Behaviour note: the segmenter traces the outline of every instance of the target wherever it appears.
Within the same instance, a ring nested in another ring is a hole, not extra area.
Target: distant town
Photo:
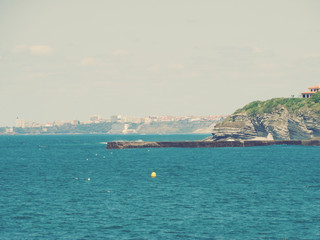
[[[42,123],[29,121],[19,117],[16,118],[16,123],[14,127],[0,127],[0,134],[4,134],[8,135],[13,134],[75,134],[79,133],[88,134],[96,133],[117,134],[162,133],[183,133],[210,132],[215,123],[222,121],[227,116],[223,115],[197,116],[199,115],[183,116],[152,116],[140,117],[128,116],[114,115],[107,119],[103,118],[98,114],[97,114],[90,117],[89,121],[82,121],[76,120],[66,121],[56,120],[52,122]]]

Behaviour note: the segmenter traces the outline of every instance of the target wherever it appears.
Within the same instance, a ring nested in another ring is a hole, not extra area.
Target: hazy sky
[[[105,118],[117,114],[133,116],[158,115],[200,115],[229,114],[253,100],[263,100],[275,97],[289,97],[293,94],[297,95],[309,87],[320,83],[320,1],[296,0],[269,0],[261,1],[253,0],[213,1],[163,0],[71,1],[47,0],[30,1],[0,0],[0,126],[13,126],[17,116],[26,120],[42,123],[55,120],[88,120],[90,116],[98,113]]]

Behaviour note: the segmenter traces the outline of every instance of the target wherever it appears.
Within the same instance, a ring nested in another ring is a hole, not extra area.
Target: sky
[[[297,96],[309,87],[320,84],[320,0],[231,0],[227,1],[207,0],[134,0],[103,1],[99,0],[84,1],[44,0],[30,1],[0,0],[0,126],[14,126],[16,117],[41,123],[57,120],[76,120],[85,121],[95,114],[100,114],[104,119],[114,115],[139,116],[166,115],[182,116],[187,115],[207,115],[230,114],[253,100],[266,100],[271,98]]]

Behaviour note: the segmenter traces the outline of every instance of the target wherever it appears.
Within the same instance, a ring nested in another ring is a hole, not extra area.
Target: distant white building
[[[31,128],[32,126],[32,122],[30,121],[25,121],[25,124],[24,124],[26,128]]]
[[[102,117],[101,119],[101,116],[98,114],[94,115],[89,119],[93,122],[97,122],[101,121]]]
[[[79,125],[80,123],[80,121],[78,120],[72,120],[70,123],[73,125]]]
[[[25,126],[25,121],[24,120],[19,118],[18,116],[16,119],[16,125],[14,125],[18,128],[24,128]]]
[[[114,115],[110,117],[111,122],[118,122],[119,118],[118,119],[118,115]]]
[[[38,128],[42,126],[37,122],[33,122],[32,124],[32,128]]]
[[[124,134],[134,134],[138,132],[134,129],[129,129],[130,125],[129,124],[125,124],[124,127],[123,131],[121,132]]]
[[[65,123],[59,120],[55,120],[54,122],[53,120],[53,125],[56,126],[61,126]]]
[[[122,116],[121,122],[126,123],[126,122],[135,123],[141,123],[141,118],[137,117],[129,116],[124,116],[123,118]]]
[[[8,128],[7,127],[5,132],[8,133],[13,133],[14,131],[12,127]]]
[[[46,123],[42,126],[45,127],[53,127],[54,125],[54,124],[49,122],[47,123]]]
[[[149,117],[145,117],[144,119],[144,123],[148,124],[152,122],[152,119]]]

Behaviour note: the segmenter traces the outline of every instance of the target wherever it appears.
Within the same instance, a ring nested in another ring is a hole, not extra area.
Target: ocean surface
[[[118,140],[162,141],[200,140],[208,136],[202,135],[78,135],[54,136],[0,136],[0,239],[320,239],[320,147],[290,146],[273,146],[242,148],[213,148],[195,149],[175,148],[106,150],[106,142]],[[157,173],[157,178],[151,178],[152,171]]]

